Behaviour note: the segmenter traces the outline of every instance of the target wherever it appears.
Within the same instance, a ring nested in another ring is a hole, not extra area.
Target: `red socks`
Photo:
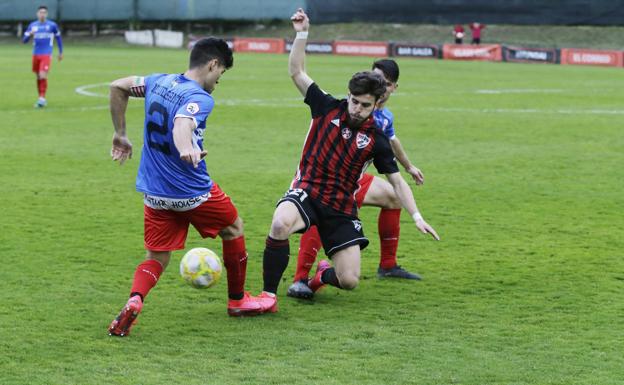
[[[45,96],[47,89],[47,79],[37,79],[37,86],[39,94],[39,97],[45,98]]]
[[[230,240],[222,240],[224,265],[227,271],[228,289],[229,298],[234,299],[242,299],[244,292],[244,288],[246,277],[247,255],[244,236],[243,236]]]
[[[380,267],[383,269],[388,269],[397,265],[396,252],[397,254],[400,230],[400,219],[401,209],[382,209],[378,219],[378,230],[380,238],[381,252]]]
[[[318,253],[322,245],[318,231],[317,226],[311,226],[310,229],[303,234],[300,240],[300,244],[297,262],[296,272],[294,278],[294,282],[302,280],[307,281],[311,269],[314,264]]]
[[[141,295],[144,300],[148,293],[156,284],[163,270],[162,264],[155,260],[146,260],[137,266],[134,276],[133,284],[131,289],[131,293],[137,293]]]

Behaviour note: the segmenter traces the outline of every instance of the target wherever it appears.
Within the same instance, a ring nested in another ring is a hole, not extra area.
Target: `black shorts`
[[[302,233],[306,231],[313,225],[317,226],[323,247],[327,256],[331,258],[336,252],[354,245],[359,245],[361,250],[368,246],[369,242],[364,235],[361,222],[357,217],[345,214],[330,207],[312,198],[303,189],[291,189],[278,201],[277,206],[286,201],[294,203],[305,223],[305,228],[298,232]]]

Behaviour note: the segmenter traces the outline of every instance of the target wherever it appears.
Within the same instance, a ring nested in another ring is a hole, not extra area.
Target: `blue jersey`
[[[52,21],[48,20],[42,23],[37,20],[30,23],[24,33],[22,41],[26,44],[33,36],[33,55],[51,55],[53,51],[53,40],[56,39],[60,54],[62,54],[63,50],[61,35],[57,24]]]
[[[393,123],[394,118],[392,113],[386,108],[381,109],[376,109],[373,113],[374,118],[376,123],[379,128],[381,128],[385,136],[390,140],[395,137],[395,133]]]
[[[154,196],[179,199],[196,197],[208,193],[214,184],[207,171],[205,162],[203,159],[196,168],[180,159],[180,155],[174,144],[173,135],[174,118],[179,117],[186,117],[194,120],[196,127],[193,134],[193,146],[197,149],[203,149],[203,136],[207,119],[213,108],[214,102],[210,94],[201,88],[198,83],[180,74],[155,74],[145,78],[145,109],[144,142],[136,183],[136,190]]]

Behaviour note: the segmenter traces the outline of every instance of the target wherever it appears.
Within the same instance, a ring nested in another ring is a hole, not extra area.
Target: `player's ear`
[[[219,60],[216,58],[214,58],[207,63],[209,71],[212,72],[217,70],[219,65]]]

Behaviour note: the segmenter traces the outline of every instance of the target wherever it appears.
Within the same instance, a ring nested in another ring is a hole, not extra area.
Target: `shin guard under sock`
[[[163,270],[162,265],[158,261],[149,259],[144,261],[138,265],[135,271],[131,292],[131,296],[134,294],[138,294],[144,299],[152,288],[155,286]]]
[[[266,240],[266,245],[263,258],[263,267],[264,291],[271,293],[276,293],[281,278],[289,262],[289,243],[288,239],[284,240],[278,240],[274,239],[269,236]]]
[[[227,271],[228,291],[228,296],[230,299],[239,300],[243,298],[244,294],[244,288],[246,277],[247,255],[245,244],[245,240],[243,236],[230,240],[222,240],[224,265]]]

